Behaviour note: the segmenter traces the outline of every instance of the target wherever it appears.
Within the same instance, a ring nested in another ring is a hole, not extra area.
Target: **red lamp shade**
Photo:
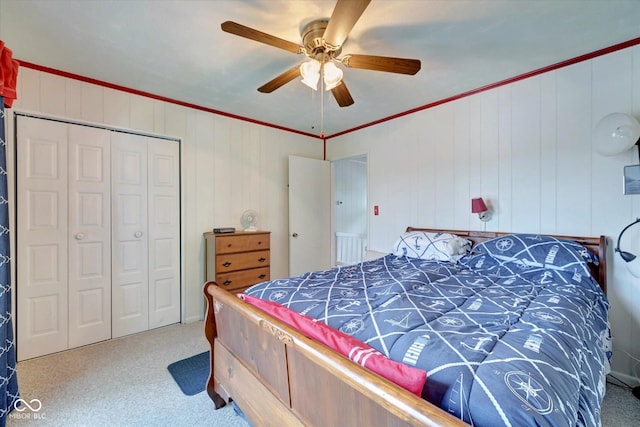
[[[471,200],[471,209],[472,213],[480,213],[488,211],[488,209],[485,203],[482,198],[475,198]]]

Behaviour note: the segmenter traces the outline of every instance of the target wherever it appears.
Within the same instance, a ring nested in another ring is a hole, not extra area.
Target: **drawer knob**
[[[266,258],[262,257],[258,259],[259,263],[260,261],[261,263],[266,261]]]
[[[231,284],[233,282],[229,280],[225,280],[223,283],[223,285],[227,286]]]
[[[223,267],[229,267],[231,264],[231,262],[227,261],[221,265],[225,266]]]
[[[262,243],[262,241],[258,241],[258,243],[256,244],[261,245]]]
[[[260,279],[263,279],[267,276],[264,274],[262,274],[258,276]]]

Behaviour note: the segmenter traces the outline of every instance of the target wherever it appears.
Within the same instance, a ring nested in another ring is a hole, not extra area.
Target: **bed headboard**
[[[599,265],[597,266],[590,264],[591,273],[594,278],[599,284],[605,294],[607,290],[606,257],[607,238],[603,234],[599,237],[587,237],[556,235],[551,236],[574,241],[582,245],[598,257]],[[438,233],[449,233],[458,235],[466,238],[472,241],[474,245],[493,238],[512,233],[506,232],[494,232],[463,230],[442,230],[425,228],[411,227],[407,227],[407,231],[422,231]]]

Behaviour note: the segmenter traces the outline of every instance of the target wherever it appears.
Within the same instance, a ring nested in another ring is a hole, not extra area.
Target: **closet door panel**
[[[111,335],[111,209],[110,137],[109,131],[90,127],[69,125],[69,188],[68,193],[69,215],[69,347],[71,348],[109,339]]]
[[[147,170],[147,146],[146,137],[115,132],[111,134],[112,160],[112,312],[112,336],[117,337],[149,329],[148,241]]]
[[[68,281],[67,210],[67,125],[58,123],[19,116],[17,127],[17,189],[16,196],[18,213],[16,224],[18,241],[17,249],[16,289],[17,311],[17,359],[22,360],[67,349],[68,344],[68,301],[67,285]]]
[[[179,143],[172,141],[165,141],[151,138],[148,143],[149,175],[149,327],[153,328],[168,325],[180,321],[180,257],[179,224]]]
[[[18,361],[179,322],[180,318],[180,247],[179,142],[42,119],[18,116],[16,157],[17,215],[16,282]]]

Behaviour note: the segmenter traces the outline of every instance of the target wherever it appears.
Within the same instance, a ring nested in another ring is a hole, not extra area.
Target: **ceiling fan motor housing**
[[[323,40],[323,36],[328,23],[328,19],[320,19],[309,22],[304,28],[301,33],[304,47],[308,56],[321,62],[323,62],[333,58],[339,55],[342,49],[339,46],[337,50],[332,50],[328,49]]]

